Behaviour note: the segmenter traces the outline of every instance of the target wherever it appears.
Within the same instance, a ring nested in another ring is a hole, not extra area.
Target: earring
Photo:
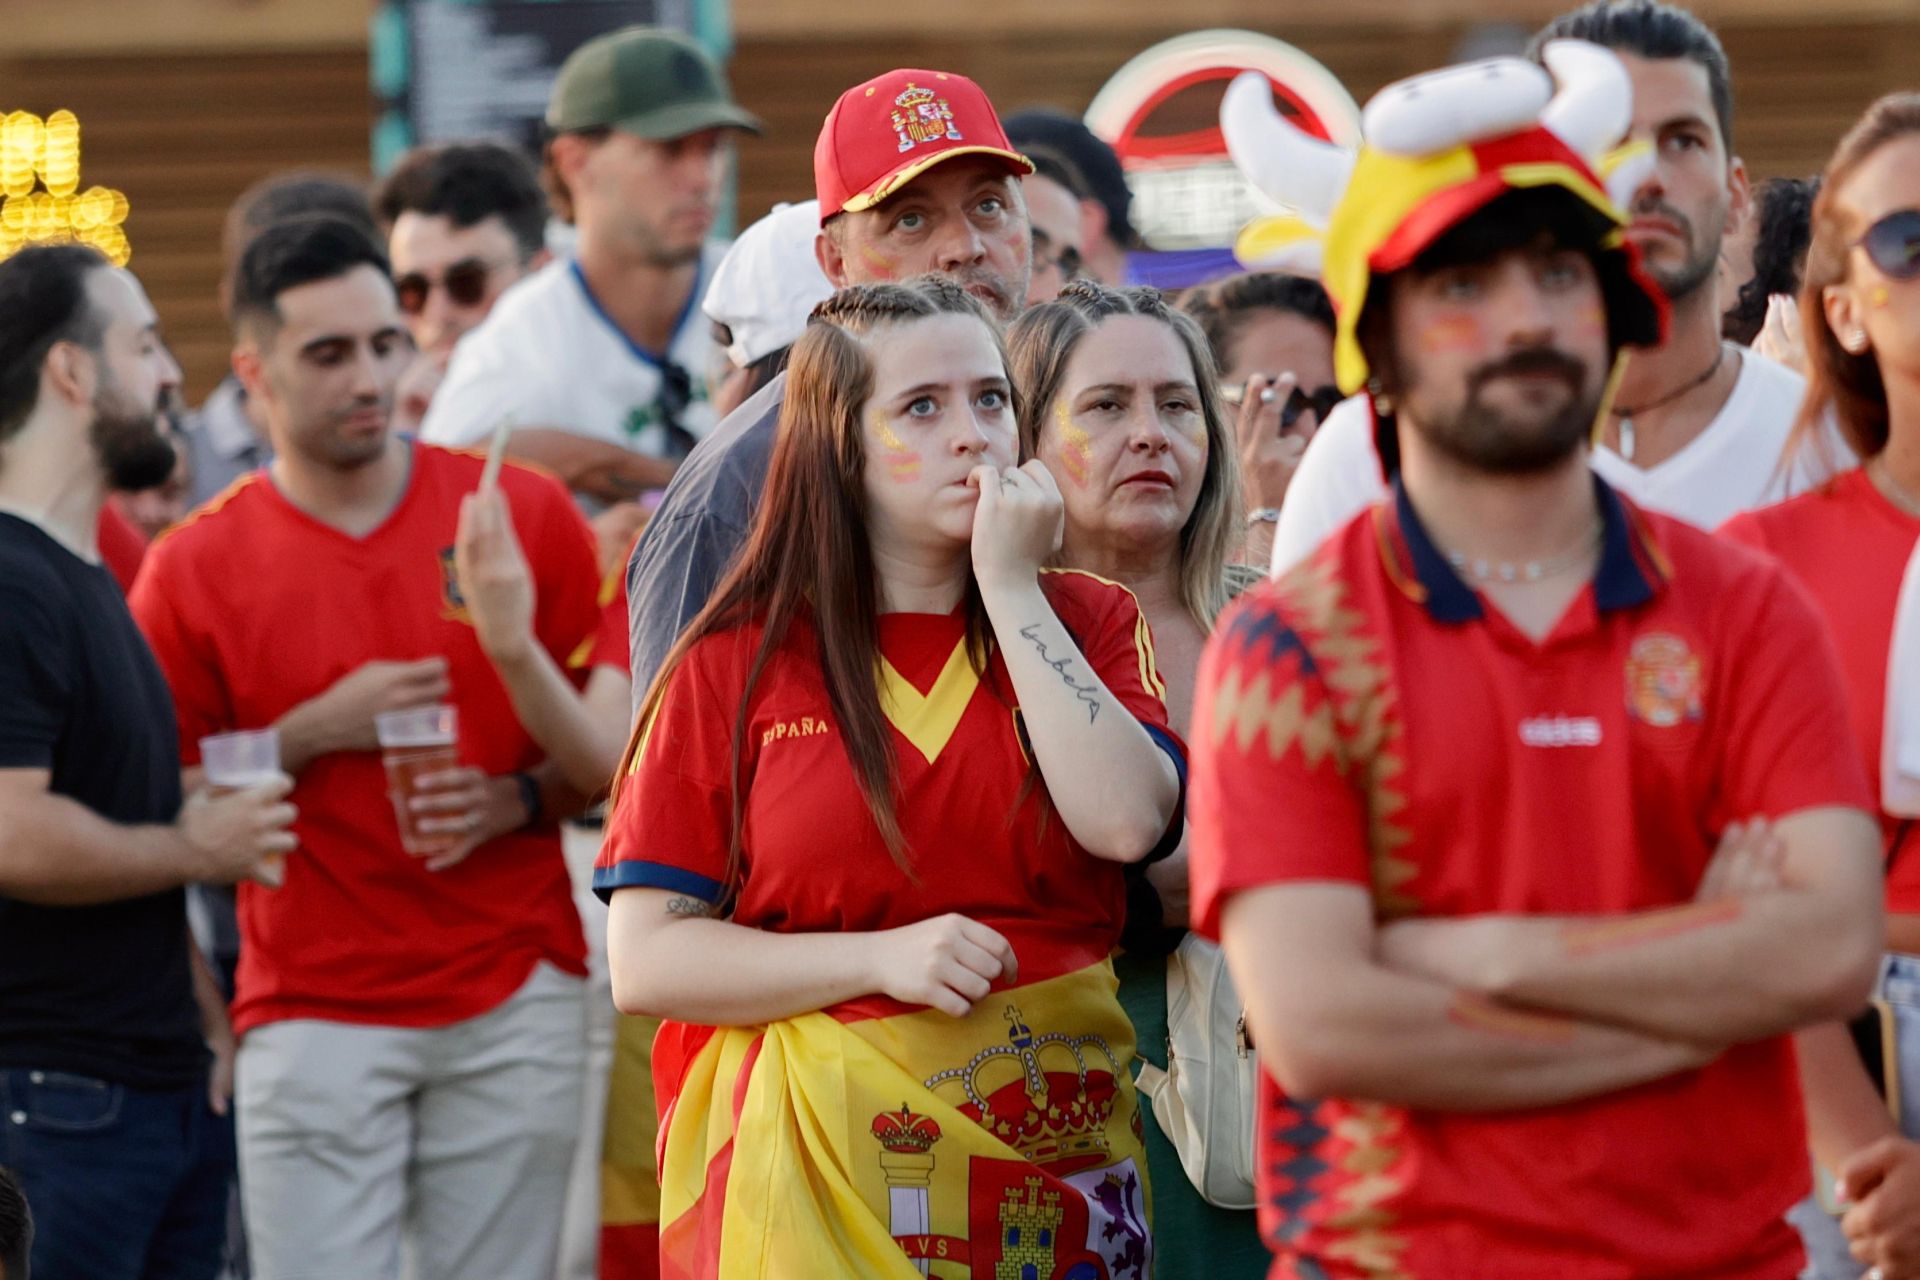
[[[1377,414],[1383,418],[1393,415],[1393,403],[1391,398],[1385,391],[1383,385],[1378,377],[1369,377],[1367,384],[1367,391]]]
[[[1863,329],[1856,328],[1847,333],[1842,344],[1850,354],[1859,355],[1865,352],[1867,345],[1867,336]]]

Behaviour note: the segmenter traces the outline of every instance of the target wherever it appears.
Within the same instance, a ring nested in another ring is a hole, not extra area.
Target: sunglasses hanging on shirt
[[[677,458],[685,457],[699,441],[681,420],[693,399],[693,385],[691,376],[685,368],[669,360],[660,366],[660,389],[656,397],[655,406],[666,434],[670,455]]]

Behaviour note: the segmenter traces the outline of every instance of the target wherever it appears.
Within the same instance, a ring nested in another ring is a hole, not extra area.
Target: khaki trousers
[[[541,962],[515,995],[485,1015],[438,1029],[390,1028],[301,1019],[273,1023],[248,1032],[239,1050],[237,1080],[241,1180],[255,1280],[398,1280],[404,1272],[414,1280],[551,1280],[582,1105],[583,983]]]

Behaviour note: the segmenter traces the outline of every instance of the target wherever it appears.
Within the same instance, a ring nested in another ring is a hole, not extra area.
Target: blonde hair
[[[1054,300],[1028,309],[1013,326],[1007,338],[1014,383],[1031,411],[1020,416],[1022,455],[1029,458],[1037,454],[1041,406],[1051,405],[1061,392],[1067,365],[1080,342],[1111,315],[1134,315],[1153,319],[1169,327],[1187,352],[1199,392],[1208,448],[1206,464],[1194,509],[1180,531],[1180,594],[1183,605],[1202,630],[1209,630],[1230,597],[1224,571],[1241,529],[1241,494],[1237,448],[1220,393],[1217,369],[1208,341],[1193,318],[1170,306],[1158,290],[1147,288],[1112,289],[1090,280],[1075,280]]]

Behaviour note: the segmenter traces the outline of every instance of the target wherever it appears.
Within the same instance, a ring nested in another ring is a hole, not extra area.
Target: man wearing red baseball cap
[[[1023,307],[1031,268],[1031,231],[1019,179],[1034,167],[1010,144],[990,101],[975,82],[952,72],[899,68],[843,92],[826,118],[815,149],[815,174],[823,227],[816,249],[823,272],[835,287],[936,273],[960,282],[1005,320]],[[681,629],[700,610],[749,529],[765,478],[785,382],[783,374],[735,410],[683,463],[636,548],[628,570],[632,676],[637,705]]]
[[[899,68],[844,92],[828,115],[815,147],[814,166],[823,230],[818,249],[823,270],[836,287],[934,272],[957,279],[1006,321],[1023,307],[1031,265],[1031,234],[1018,179],[1034,171],[1032,162],[1013,148],[988,98],[974,82],[956,73]]]

